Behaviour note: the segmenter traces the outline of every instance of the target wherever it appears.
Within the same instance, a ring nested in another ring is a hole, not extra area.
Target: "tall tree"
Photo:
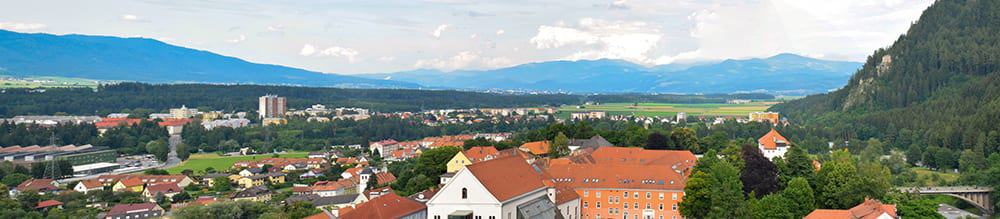
[[[763,156],[759,149],[751,145],[745,144],[742,150],[742,157],[745,165],[740,175],[743,186],[744,194],[749,195],[752,191],[759,198],[775,192],[779,190],[779,180],[777,167],[767,158]]]
[[[684,189],[685,195],[683,200],[679,205],[679,209],[682,215],[686,218],[704,218],[711,209],[711,190],[712,188],[708,181],[709,175],[707,172],[695,171],[687,181]],[[702,167],[702,169],[710,169],[707,167]],[[703,163],[699,163],[700,166]]]
[[[833,159],[825,163],[817,175],[816,182],[816,189],[817,199],[819,207],[833,209],[845,209],[853,206],[863,201],[864,195],[856,193],[857,177],[857,169],[853,164],[848,155],[847,160],[837,159],[836,153],[846,154],[846,151],[836,151]]]
[[[712,165],[709,176],[708,181],[711,187],[709,197],[711,201],[710,209],[705,218],[737,218],[746,215],[745,202],[744,197],[742,192],[743,186],[740,180],[739,171],[735,166],[726,162],[718,162]]]
[[[790,205],[791,201],[780,194],[776,193],[774,194],[766,195],[760,199],[752,198],[748,202],[748,206],[751,218],[758,219],[791,219],[796,218],[792,211],[795,210]]]
[[[704,152],[699,144],[699,142],[696,133],[692,129],[684,127],[686,128],[675,128],[671,133],[670,139],[674,142],[675,147],[671,149],[686,149],[691,151],[695,153],[702,153]]]
[[[672,140],[667,136],[659,132],[654,131],[649,134],[646,142],[645,149],[660,150],[665,150],[671,148],[673,144]]]
[[[789,181],[785,189],[780,192],[781,196],[787,199],[790,203],[786,206],[790,210],[794,218],[801,218],[812,212],[816,207],[814,193],[805,177],[796,177]]]
[[[815,169],[811,160],[805,150],[800,147],[791,147],[784,157],[785,163],[785,167],[780,174],[781,180],[786,183],[793,178],[798,177],[802,177],[808,180],[812,180],[815,175]]]
[[[559,132],[554,139],[550,145],[549,153],[548,156],[553,158],[557,158],[569,155],[570,151],[568,147],[569,141],[567,136],[561,132]]]

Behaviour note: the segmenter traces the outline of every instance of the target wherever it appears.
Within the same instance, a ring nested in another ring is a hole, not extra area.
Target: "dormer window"
[[[467,188],[462,188],[461,193],[461,198],[463,199],[467,199],[468,197],[468,193]]]

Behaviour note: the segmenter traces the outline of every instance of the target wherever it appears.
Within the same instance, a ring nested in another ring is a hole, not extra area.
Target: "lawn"
[[[618,115],[631,115],[652,116],[671,117],[682,111],[689,116],[709,115],[718,116],[746,116],[752,112],[766,111],[769,107],[778,102],[755,102],[747,104],[679,104],[657,103],[641,103],[636,106],[631,103],[612,103],[597,105],[585,105],[579,108],[575,105],[561,107],[558,114],[560,118],[568,118],[571,112],[592,111],[602,111],[607,112],[609,116]]]
[[[917,174],[917,180],[924,180],[927,184],[927,186],[935,186],[938,184],[944,184],[954,182],[958,180],[959,174],[955,173],[943,172],[931,170],[923,167],[915,167],[911,169]]]
[[[199,154],[192,154],[188,160],[175,167],[166,170],[172,174],[177,174],[186,169],[190,169],[196,171],[204,171],[206,168],[211,167],[217,170],[225,170],[231,167],[235,163],[239,161],[256,160],[272,157],[271,154],[240,156],[222,156],[212,153],[203,153]],[[289,152],[287,153],[279,154],[280,157],[303,158],[307,156],[308,152]]]

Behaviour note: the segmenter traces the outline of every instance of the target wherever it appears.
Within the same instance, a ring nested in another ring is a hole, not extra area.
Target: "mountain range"
[[[126,38],[102,36],[74,35],[56,35],[37,33],[30,34],[0,30],[0,73],[18,76],[55,76],[103,80],[148,82],[155,83],[229,83],[368,88],[419,88],[419,85],[403,82],[369,79],[350,76],[323,73],[276,65],[252,63],[238,58],[225,56],[206,51],[185,48],[146,38]]]
[[[780,54],[773,57],[722,61],[683,65],[644,66],[621,60],[602,59],[594,60],[538,62],[491,70],[461,70],[448,72],[426,69],[389,73],[379,73],[352,75],[332,74],[276,65],[252,63],[241,59],[172,45],[152,39],[78,35],[58,35],[35,33],[20,33],[0,30],[0,74],[20,76],[55,76],[116,81],[131,81],[157,83],[227,83],[284,85],[328,87],[486,90],[503,90],[590,93],[725,93],[758,92],[796,95],[822,93],[842,87],[862,63],[820,60],[791,54]]]
[[[760,92],[776,94],[810,94],[827,92],[842,87],[854,72],[860,67],[862,63],[820,60],[787,53],[761,59],[757,58],[685,65],[678,64],[647,67],[626,61],[605,59],[593,60],[539,62],[492,70],[472,71],[463,70],[448,72],[426,69],[383,74],[369,74],[360,76],[375,79],[379,78],[404,82],[410,82],[432,87],[470,89],[492,89],[607,93],[622,92],[651,93],[723,93]]]

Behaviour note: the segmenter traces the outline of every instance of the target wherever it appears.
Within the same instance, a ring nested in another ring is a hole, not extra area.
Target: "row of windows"
[[[676,203],[674,203],[671,207],[673,211],[677,211],[678,207]],[[639,206],[640,207],[638,202],[636,202],[632,204],[634,209],[639,209]],[[584,203],[583,201],[583,208],[589,208],[589,203],[585,201]],[[627,209],[630,207],[629,206],[628,202],[624,202],[623,208]],[[646,203],[645,205],[645,209],[649,209],[651,208],[651,204],[650,203]],[[596,202],[595,205],[596,208],[601,208],[601,202]],[[659,210],[664,210],[664,206],[661,202],[658,207]],[[613,209],[618,210],[615,208],[609,208],[609,212]]]
[[[608,198],[608,202],[612,202],[616,203],[619,201],[618,196],[609,196]],[[626,191],[625,191],[621,197],[626,199],[630,198],[629,197],[630,192]],[[671,193],[671,199],[673,200],[677,200],[678,198],[678,193]],[[647,199],[651,199],[652,197],[652,193],[650,192],[646,192],[645,194],[645,198]],[[632,192],[633,196],[633,198],[639,198],[640,192]],[[664,198],[664,193],[660,192],[662,193],[657,194],[659,195],[659,200],[663,200]],[[601,198],[601,193],[602,192],[598,191],[595,193],[597,198]],[[584,191],[583,197],[589,197],[589,191]]]

